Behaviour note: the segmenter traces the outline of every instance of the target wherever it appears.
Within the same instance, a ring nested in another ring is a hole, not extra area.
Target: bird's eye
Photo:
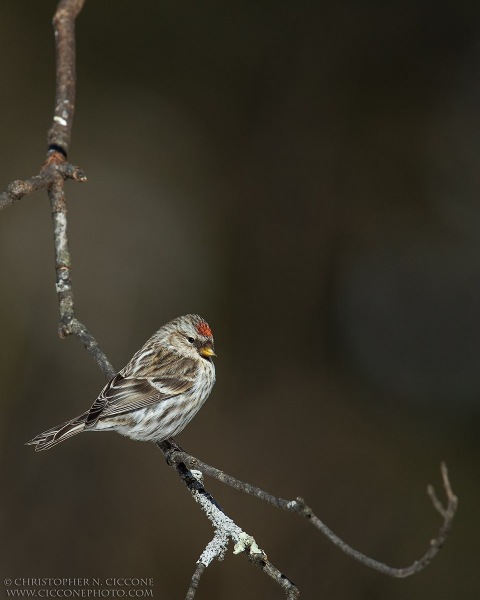
[[[193,344],[195,340],[193,337],[188,337],[187,339],[189,343]]]

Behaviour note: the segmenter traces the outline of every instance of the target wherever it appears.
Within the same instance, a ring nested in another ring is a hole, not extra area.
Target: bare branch
[[[296,600],[300,595],[298,588],[268,560],[265,554],[261,555],[250,553],[245,551],[246,556],[251,563],[261,569],[264,573],[270,577],[284,590],[287,600]],[[200,579],[207,567],[203,562],[199,559],[186,596],[186,600],[194,600]],[[207,544],[206,551],[209,546]]]
[[[24,181],[20,180],[16,180],[10,183],[5,191],[0,196],[0,209],[4,208],[10,204],[20,199],[25,196],[45,187],[47,184],[44,177],[41,174]]]
[[[287,500],[275,496],[257,487],[239,480],[205,463],[181,450],[179,446],[170,439],[159,444],[169,464],[173,466],[181,464],[190,469],[197,469],[206,475],[213,477],[223,483],[266,502],[278,508],[295,513],[306,518],[333,543],[348,555],[369,567],[390,576],[398,578],[405,578],[424,569],[438,553],[445,541],[451,528],[458,504],[458,500],[452,491],[446,467],[443,462],[441,468],[444,488],[447,498],[447,505],[445,509],[434,493],[433,488],[429,486],[428,491],[435,508],[444,519],[436,537],[430,541],[430,545],[424,555],[409,566],[404,568],[395,568],[373,559],[356,550],[347,544],[322,522],[305,503],[303,499]]]
[[[66,161],[67,153],[70,144],[75,105],[76,70],[75,65],[75,20],[83,6],[85,0],[60,0],[53,21],[55,37],[56,55],[56,92],[54,116],[48,134],[48,144],[47,158],[38,175],[24,181],[17,180],[9,184],[6,191],[0,195],[0,209],[25,196],[41,189],[47,189],[50,200],[54,233],[56,285],[60,311],[59,335],[63,338],[73,334],[79,338],[108,378],[115,376],[115,371],[93,337],[86,328],[75,316],[71,278],[71,260],[68,246],[67,213],[64,186],[66,178],[79,182],[86,182],[86,176],[82,170]]]
[[[186,596],[184,600],[193,600],[195,596],[199,583],[201,577],[206,568],[206,567],[200,560],[197,564],[195,571],[192,577],[191,583]]]
[[[47,136],[49,149],[61,153],[66,158],[70,144],[75,106],[76,79],[75,40],[75,21],[83,6],[85,0],[61,0],[58,5],[53,19],[56,53],[56,95],[53,121]]]
[[[264,573],[270,577],[284,590],[287,600],[296,600],[301,595],[296,585],[267,560],[264,561],[254,556],[249,555],[248,557],[251,563],[260,568]]]
[[[95,361],[106,377],[109,380],[115,376],[116,372],[104,353],[99,346],[96,340],[83,323],[79,322],[74,316],[69,325],[68,333],[77,337],[82,343],[86,349]]]
[[[458,503],[457,497],[453,494],[448,475],[448,471],[445,463],[441,462],[441,471],[443,484],[446,495],[447,496],[448,504],[445,509],[439,500],[432,485],[427,486],[427,492],[430,497],[435,508],[446,520],[453,517],[451,513],[452,509],[455,510]]]
[[[75,20],[82,8],[85,0],[60,0],[53,21],[56,52],[56,87],[55,108],[51,126],[47,136],[48,144],[47,159],[39,174],[23,181],[17,180],[10,183],[5,191],[0,194],[0,209],[5,207],[27,195],[39,190],[47,188],[55,182],[62,182],[66,179],[82,182],[86,181],[86,177],[82,170],[66,162],[67,154],[69,148],[75,107],[75,89],[76,81],[75,58]]]
[[[86,176],[81,169],[65,161],[64,157],[59,153],[51,153],[40,171],[40,173],[26,180],[16,180],[10,183],[5,191],[0,194],[0,209],[4,208],[16,201],[39,190],[47,188],[57,178],[70,179],[81,183],[87,180]]]
[[[204,487],[201,471],[188,469],[183,462],[168,463],[175,468],[178,474],[196,502],[200,505],[203,511],[211,522],[215,530],[214,537],[205,548],[197,563],[197,567],[194,573],[186,598],[193,599],[201,576],[214,559],[222,560],[225,554],[229,539],[235,543],[234,554],[243,553],[251,563],[259,568],[276,582],[284,591],[287,598],[292,600],[299,597],[299,589],[269,561],[266,554],[257,544],[254,538],[245,532],[232,520]],[[164,454],[168,461],[170,448],[180,448],[173,439],[156,444]],[[205,568],[199,568],[198,564],[202,564]]]
[[[90,353],[104,373],[110,379],[115,375],[115,371],[93,336],[89,332],[85,326],[75,316],[73,293],[71,278],[71,260],[68,242],[67,219],[67,210],[62,179],[57,178],[48,189],[51,205],[54,234],[56,281],[56,289],[58,297],[60,313],[59,336],[63,338],[73,334],[80,339],[89,353]]]

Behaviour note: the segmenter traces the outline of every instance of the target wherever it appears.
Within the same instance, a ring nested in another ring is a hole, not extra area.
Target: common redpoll
[[[197,315],[186,315],[175,319],[160,328],[133,357],[130,361],[103,389],[89,410],[77,417],[38,435],[26,444],[35,445],[35,451],[46,450],[74,435],[86,431],[116,431],[135,440],[159,442],[179,433],[192,419],[208,397],[215,382],[215,370],[212,358],[215,354],[212,332],[206,321]]]

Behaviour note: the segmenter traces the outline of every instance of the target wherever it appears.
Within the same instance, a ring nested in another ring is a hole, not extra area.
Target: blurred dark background
[[[427,482],[440,489],[439,461],[446,460],[461,506],[447,547],[426,571],[408,580],[392,580],[350,560],[304,522],[208,480],[208,487],[239,525],[253,535],[272,561],[298,585],[304,597],[342,600],[479,599],[478,563],[480,340],[480,118],[480,6],[475,2],[237,2],[152,1],[138,3],[88,0],[78,20],[78,96],[70,158],[88,173],[87,185],[67,185],[76,310],[118,369],[162,323],[185,312],[199,312],[213,327],[218,355],[216,389],[206,405],[178,440],[191,454],[285,498],[303,495],[321,519],[356,549],[395,566],[405,566],[423,554],[441,522],[425,492]],[[198,557],[213,532],[156,447],[109,434],[79,436],[42,455],[22,444],[37,433],[87,409],[104,383],[102,374],[77,340],[59,341],[49,206],[46,193],[37,193],[0,213],[0,363],[2,510],[1,577],[154,577],[156,600],[183,598]],[[0,187],[35,174],[43,161],[54,98],[54,53],[51,23],[55,1],[3,1],[0,25],[1,139]],[[213,563],[202,580],[198,599],[282,598],[281,589],[230,550],[224,563]]]

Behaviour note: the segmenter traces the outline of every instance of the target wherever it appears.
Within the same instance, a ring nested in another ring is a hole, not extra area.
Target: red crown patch
[[[206,337],[213,337],[213,335],[211,330],[209,326],[206,322],[203,321],[197,325],[196,328],[198,332],[202,335]]]

